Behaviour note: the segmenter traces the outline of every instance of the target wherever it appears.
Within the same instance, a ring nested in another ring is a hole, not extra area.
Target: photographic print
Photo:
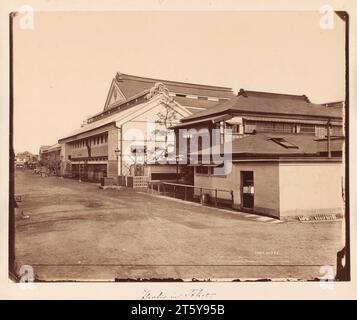
[[[38,11],[27,6],[10,14],[10,65],[11,94],[9,223],[9,277],[18,282],[144,282],[189,282],[198,281],[225,282],[264,281],[269,282],[344,281],[350,281],[348,155],[349,132],[348,67],[348,13],[324,6],[308,11]]]

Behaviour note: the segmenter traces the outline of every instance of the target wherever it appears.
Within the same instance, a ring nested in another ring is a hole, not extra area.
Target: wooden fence
[[[132,188],[148,188],[149,178],[148,176],[118,176],[118,185]]]
[[[178,198],[187,201],[198,201],[202,204],[206,204],[207,205],[211,204],[217,207],[219,206],[226,207],[233,207],[234,203],[234,195],[233,190],[230,190],[197,186],[182,184],[168,182],[154,181],[150,181],[148,184],[148,188],[151,193],[157,192],[159,194],[172,197]]]

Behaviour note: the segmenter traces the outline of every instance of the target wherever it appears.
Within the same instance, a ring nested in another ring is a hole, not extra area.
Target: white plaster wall
[[[280,217],[305,215],[326,214],[331,214],[342,213],[343,204],[342,197],[342,187],[343,167],[341,163],[295,163],[297,164],[282,163],[279,168],[280,174]]]

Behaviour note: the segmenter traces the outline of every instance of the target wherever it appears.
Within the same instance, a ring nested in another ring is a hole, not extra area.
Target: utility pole
[[[330,123],[330,118],[327,123],[327,150],[328,158],[331,158],[331,140]]]

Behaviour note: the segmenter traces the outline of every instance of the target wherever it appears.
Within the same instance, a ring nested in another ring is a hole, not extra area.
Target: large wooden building
[[[215,197],[219,189],[219,200],[229,202],[236,209],[267,215],[282,219],[315,215],[343,215],[344,178],[343,161],[344,130],[343,123],[343,103],[320,104],[312,104],[306,96],[264,93],[241,90],[236,98],[182,119],[180,124],[174,126],[177,136],[180,129],[190,130],[195,133],[188,136],[188,140],[202,141],[208,137],[209,145],[205,150],[200,142],[194,151],[188,149],[188,165],[194,167],[194,178],[195,194],[198,198],[204,192],[208,196]],[[229,153],[228,163],[218,163],[212,160],[217,153],[214,149],[212,133],[215,129],[220,133],[218,149],[218,154]],[[203,161],[206,154],[209,154],[208,162]],[[226,171],[216,169],[227,165]],[[192,152],[197,152],[197,157],[191,157]]]
[[[155,150],[162,150],[163,159],[168,142],[165,134],[161,134],[181,119],[215,106],[218,103],[230,100],[235,96],[231,88],[202,85],[155,79],[134,76],[121,73],[117,73],[112,81],[103,110],[87,119],[82,127],[60,139],[62,164],[61,169],[63,175],[85,178],[89,180],[98,180],[103,177],[134,176],[147,176],[151,179],[170,178],[177,173],[174,165],[155,165],[155,161],[148,166],[146,145],[149,139]],[[155,156],[160,157],[160,153],[155,151]]]

